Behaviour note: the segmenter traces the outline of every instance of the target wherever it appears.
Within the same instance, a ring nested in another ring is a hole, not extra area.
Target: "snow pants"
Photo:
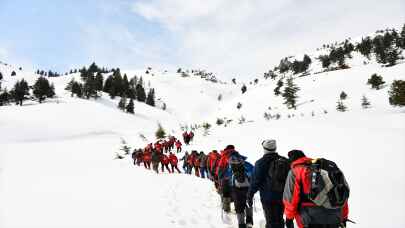
[[[206,167],[201,167],[199,168],[200,170],[200,176],[201,178],[205,178],[206,174],[208,179],[208,172]]]
[[[177,173],[181,173],[181,172],[178,167],[176,163],[176,165],[172,164],[171,165],[172,173],[174,173],[174,169],[175,169],[179,172]]]
[[[148,161],[144,161],[144,167],[148,169],[150,169],[150,162]]]
[[[239,188],[235,187],[232,187],[232,194],[231,192],[233,202],[234,202],[235,211],[237,215],[237,218],[239,226],[249,224],[253,224],[253,209],[249,207],[247,207],[247,201],[248,187]]]
[[[265,228],[284,228],[284,221],[283,216],[284,210],[284,206],[282,202],[266,202],[262,201],[262,205],[265,217],[266,223],[266,224]]]
[[[166,164],[161,163],[161,168],[163,173],[165,168],[166,168],[169,173],[171,173],[171,169],[170,171],[169,166],[170,165]]]
[[[157,173],[159,173],[159,163],[157,162],[152,162],[152,166],[153,170]]]

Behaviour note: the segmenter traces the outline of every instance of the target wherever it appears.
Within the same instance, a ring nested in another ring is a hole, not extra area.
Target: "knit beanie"
[[[272,139],[267,139],[269,140],[264,140],[262,143],[262,144],[264,151],[265,154],[270,153],[274,153],[276,150],[277,149],[276,140]]]
[[[303,151],[299,150],[292,150],[288,152],[288,155],[290,162],[294,162],[296,160],[300,158],[305,157],[305,153],[304,155]]]

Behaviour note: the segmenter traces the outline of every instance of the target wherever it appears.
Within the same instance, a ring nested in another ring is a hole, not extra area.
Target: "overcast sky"
[[[373,32],[378,29],[389,27],[400,27],[405,21],[405,0],[237,0],[75,0],[0,0],[0,61],[26,66],[31,64],[34,68],[53,69],[62,72],[71,68],[86,65],[94,61],[101,65],[126,69],[135,69],[150,66],[161,69],[190,68],[201,68],[218,73],[222,77],[240,77],[245,78],[260,77],[283,57],[297,53],[310,52],[325,43],[343,40],[348,37],[356,37]]]

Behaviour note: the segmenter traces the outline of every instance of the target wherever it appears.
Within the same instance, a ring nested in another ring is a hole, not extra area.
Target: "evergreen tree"
[[[347,95],[343,90],[340,94],[340,98],[341,100],[345,100],[347,97]]]
[[[81,98],[83,95],[83,85],[81,83],[74,81],[73,85],[72,83],[72,88],[71,90],[72,94],[76,94],[77,97]]]
[[[370,107],[370,103],[366,97],[366,96],[363,95],[361,105],[363,109],[366,109]]]
[[[95,89],[98,91],[103,91],[103,80],[104,82],[103,76],[101,72],[97,72],[97,74],[95,80]]]
[[[396,50],[398,49],[392,48],[391,50],[387,51],[387,55],[386,59],[388,63],[387,67],[388,66],[394,66],[399,59],[399,57],[401,53],[401,51]]]
[[[125,111],[126,107],[126,97],[124,96],[122,97],[121,98],[119,102],[118,107],[118,108],[123,111]]]
[[[93,72],[88,71],[84,74],[86,75],[83,86],[83,92],[84,96],[88,99],[92,97],[93,98],[97,98],[98,96],[97,89],[97,84],[96,79]]]
[[[405,23],[402,28],[402,30],[400,34],[399,42],[397,42],[397,46],[403,49],[405,49]]]
[[[53,86],[50,85],[48,80],[44,77],[39,77],[36,81],[33,87],[33,92],[34,96],[38,99],[39,103],[41,103],[47,98],[53,97],[55,94]]]
[[[242,105],[242,103],[238,102],[237,105],[237,109],[241,109]]]
[[[291,77],[287,79],[287,83],[283,93],[282,95],[285,101],[284,104],[286,104],[289,109],[293,108],[296,109],[296,99],[298,98],[297,93],[300,90],[299,87],[294,84],[293,79],[292,77]]]
[[[274,90],[274,94],[277,96],[281,94],[280,90],[281,88],[284,84],[282,79],[279,79],[277,83],[277,85],[275,89]]]
[[[318,57],[322,64],[323,69],[324,68],[328,68],[330,66],[331,62],[330,57],[329,59],[329,55],[322,55]]]
[[[362,38],[362,41],[356,45],[356,50],[360,52],[363,55],[369,59],[370,59],[370,55],[372,52],[373,47],[373,43],[370,37],[367,36],[366,38]]]
[[[138,84],[135,89],[136,89],[136,99],[140,102],[145,102],[146,98],[146,94],[144,89],[142,85],[140,84]]]
[[[403,80],[394,80],[389,91],[389,103],[394,106],[405,106],[405,81]]]
[[[244,94],[247,90],[246,84],[245,86],[244,84],[241,88],[242,94]]]
[[[16,102],[18,104],[22,107],[23,101],[27,98],[24,96],[29,95],[29,89],[28,84],[23,78],[21,81],[17,81],[16,84],[15,84],[12,92],[13,98]]]
[[[126,108],[126,111],[129,113],[134,114],[134,103],[133,99],[130,99],[130,100]]]
[[[370,79],[369,78],[367,84],[371,85],[372,87],[373,88],[379,90],[384,83],[386,83],[383,80],[382,76],[375,74],[373,74]]]
[[[158,128],[155,134],[157,139],[160,139],[165,138],[166,134],[166,133],[162,126],[160,125],[162,124],[158,124]]]
[[[88,70],[89,72],[96,73],[101,72],[101,69],[97,66],[95,62],[93,62],[90,66]]]
[[[16,72],[14,71],[12,71],[11,74],[11,76],[16,76]]]
[[[129,83],[128,78],[126,74],[124,74],[122,82],[122,91],[123,89],[122,93],[126,96],[129,96]]]
[[[0,82],[3,78],[3,76],[1,72],[0,73]]]
[[[104,84],[103,91],[107,93],[109,93],[111,89],[113,82],[113,78],[111,75],[105,80]]]
[[[336,106],[337,111],[341,112],[345,112],[347,109],[348,108],[344,105],[342,100],[339,100],[337,103],[337,108]]]
[[[11,96],[8,92],[6,88],[5,90],[1,91],[0,89],[0,106],[2,106],[8,104],[10,102]]]
[[[147,104],[154,107],[155,105],[155,91],[153,88],[149,90],[148,95],[146,99],[146,104]]]

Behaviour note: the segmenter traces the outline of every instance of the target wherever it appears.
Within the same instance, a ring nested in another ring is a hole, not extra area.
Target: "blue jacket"
[[[261,201],[269,203],[273,201],[278,201],[282,202],[283,193],[273,192],[270,189],[270,184],[266,182],[269,181],[268,172],[271,161],[275,159],[279,155],[276,153],[268,153],[258,160],[256,162],[253,170],[252,179],[249,191],[249,197],[253,197],[256,192],[260,190],[260,195]]]

